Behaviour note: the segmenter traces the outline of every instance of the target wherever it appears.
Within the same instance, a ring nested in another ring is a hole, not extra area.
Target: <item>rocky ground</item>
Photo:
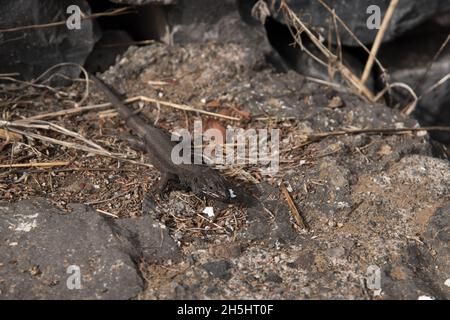
[[[435,150],[425,132],[385,134],[352,134],[308,140],[310,134],[350,128],[396,128],[417,126],[416,121],[380,104],[371,104],[340,87],[314,83],[293,72],[277,73],[256,48],[232,43],[205,43],[180,46],[154,45],[130,49],[103,77],[128,96],[144,95],[242,119],[238,121],[212,118],[199,113],[183,112],[162,106],[145,108],[141,111],[166,129],[190,128],[194,120],[202,119],[207,127],[280,128],[280,169],[274,176],[263,176],[259,165],[221,166],[221,171],[237,184],[243,184],[259,201],[247,207],[208,202],[175,190],[166,201],[155,200],[149,210],[141,211],[141,201],[157,179],[159,172],[147,166],[28,139],[4,145],[0,157],[2,163],[59,161],[70,159],[70,168],[37,170],[5,169],[0,174],[0,294],[3,299],[17,298],[220,299],[417,299],[422,298],[449,299],[449,277],[450,162]],[[65,115],[52,120],[80,133],[113,152],[121,152],[137,162],[146,162],[143,155],[130,149],[120,135],[127,130],[114,113],[93,111]],[[65,108],[62,97],[40,95],[34,109],[20,109],[23,117]],[[309,228],[297,226],[288,202],[279,189],[283,183]],[[69,290],[67,267],[79,266],[81,289]],[[88,102],[101,102],[104,97],[92,87]],[[71,87],[75,98],[83,95],[83,82]],[[213,219],[201,211],[211,205],[216,213]]]

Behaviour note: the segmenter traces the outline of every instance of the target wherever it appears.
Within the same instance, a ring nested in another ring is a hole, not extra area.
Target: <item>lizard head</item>
[[[192,191],[198,195],[204,196],[215,199],[225,202],[229,202],[229,201],[233,196],[232,192],[228,185],[227,181],[221,176],[213,172],[216,174],[205,174],[201,176],[193,177],[195,182],[192,186]]]

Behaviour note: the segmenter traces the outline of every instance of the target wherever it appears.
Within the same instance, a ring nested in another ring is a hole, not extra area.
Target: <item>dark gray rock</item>
[[[216,278],[218,278],[224,280],[228,280],[231,278],[232,274],[230,270],[233,266],[229,261],[225,260],[218,260],[216,261],[208,262],[202,265],[205,270],[211,275]]]
[[[122,30],[109,30],[105,31],[100,39],[95,45],[91,53],[87,58],[84,66],[90,73],[102,72],[115,63],[117,57],[125,52],[127,48],[124,46],[117,45],[117,43],[131,43],[133,40],[131,36],[126,32]]]
[[[258,196],[264,201],[264,205],[256,205],[248,208],[248,227],[239,234],[242,239],[254,241],[257,240],[261,240],[267,243],[287,243],[294,242],[298,237],[298,233],[293,227],[293,218],[283,196],[279,190],[267,184],[262,184],[259,188]]]
[[[137,296],[144,287],[138,264],[143,260],[154,262],[170,259],[176,260],[179,254],[178,250],[166,230],[162,229],[148,217],[118,221],[103,216],[83,205],[73,205],[70,213],[63,212],[42,199],[30,199],[11,204],[0,203],[0,298],[5,299],[129,299]],[[71,266],[79,267],[81,289],[69,289],[68,283],[72,283],[73,270],[67,269]]]
[[[44,28],[37,28],[8,32],[0,32],[0,44],[2,48],[0,56],[1,73],[19,73],[22,78],[29,80],[38,76],[53,65],[64,62],[70,62],[82,65],[92,49],[97,38],[94,28],[94,20],[87,19],[81,21],[81,29],[69,30],[66,25]],[[7,29],[17,27],[61,21],[65,21],[69,16],[66,12],[68,5],[78,5],[84,14],[90,15],[90,8],[86,0],[51,0],[43,2],[39,1],[15,0],[5,0],[0,3],[0,29]],[[56,70],[72,78],[78,76],[80,72],[79,68],[73,67],[66,67]]]
[[[307,271],[311,271],[313,268],[315,256],[313,252],[314,251],[305,251],[307,252],[302,252],[294,262],[288,264],[289,267],[303,269]]]
[[[436,61],[429,67],[431,62],[450,32],[450,27],[440,27],[434,24],[429,24],[426,28],[425,26],[413,31],[393,42],[388,43],[382,46],[378,57],[382,63],[388,70],[391,82],[402,82],[412,87],[418,96],[424,95],[419,102],[413,115],[423,125],[433,125],[450,126],[450,94],[450,81],[447,81],[429,93],[429,89],[450,72],[450,48],[448,45],[441,53]],[[412,99],[411,95],[401,88],[396,88],[394,91],[394,97],[403,107]],[[450,134],[443,132],[432,133],[432,137],[446,143],[450,142]]]
[[[148,263],[161,263],[170,259],[173,262],[178,262],[181,258],[181,253],[178,247],[164,226],[157,222],[149,216],[145,216],[143,217],[123,219],[115,221],[115,225],[119,227],[114,231],[119,235],[126,235],[126,240],[128,238],[129,250],[139,250],[139,257]]]
[[[142,5],[152,4],[163,5],[167,5],[174,4],[178,1],[176,0],[111,0],[111,2],[122,4],[133,5],[137,5],[135,6]]]
[[[433,1],[411,0],[409,1],[399,1],[396,9],[384,36],[383,42],[387,42],[392,40],[435,15],[443,13],[450,10],[450,2],[446,1]],[[390,2],[389,0],[343,0],[339,1],[325,0],[324,2],[335,9],[336,13],[365,45],[372,43],[378,30],[376,29],[370,30],[367,26],[367,20],[370,15],[365,12],[370,5],[376,5],[380,7],[381,11],[381,17],[383,17]],[[307,22],[320,29],[326,39],[328,34],[328,28],[333,25],[332,19],[330,14],[317,0],[287,0],[288,5],[301,17]],[[342,26],[339,30],[340,39],[344,45],[358,45]],[[280,12],[278,19],[283,22],[283,17]],[[275,8],[278,8],[279,1],[276,1]],[[335,33],[334,26],[332,32]],[[247,0],[251,2],[254,0]]]
[[[248,17],[242,16],[246,13],[239,9],[240,3],[234,0],[215,1],[213,0],[178,0],[175,5],[167,8],[167,22],[170,28],[170,42],[176,44],[181,44],[211,41],[225,43],[230,42],[244,44],[257,50],[264,53],[267,59],[278,65],[282,64],[281,58],[278,54],[271,46],[266,36],[265,30],[261,24],[252,22]]]
[[[167,13],[167,20],[172,30],[172,39],[174,43],[202,42],[207,40],[238,41],[247,41],[245,32],[240,31],[240,26],[245,28],[245,24],[241,22],[235,5],[235,1],[231,0],[220,1],[202,0],[179,0],[175,6],[170,7]]]
[[[267,282],[278,283],[282,283],[283,281],[283,280],[277,273],[273,272],[269,272],[266,276],[265,281]]]

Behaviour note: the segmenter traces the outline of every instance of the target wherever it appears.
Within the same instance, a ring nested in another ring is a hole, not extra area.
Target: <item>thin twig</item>
[[[432,65],[434,64],[449,42],[450,40],[450,32],[447,37],[436,53],[432,59],[428,64],[423,75],[417,81],[414,87],[415,92],[418,88],[419,88],[421,84],[423,84],[426,77],[431,69]]]
[[[304,218],[301,215],[288,191],[282,180],[280,187],[280,188],[287,202],[290,209],[291,213],[295,220],[298,226],[302,228],[307,230],[309,229]]]
[[[17,27],[4,29],[0,29],[0,33],[3,33],[20,31],[32,29],[37,29],[48,28],[57,26],[66,25],[66,20],[62,20],[64,21],[60,21],[42,24],[37,24]],[[97,13],[87,16],[81,17],[81,20],[86,20],[93,19],[105,16],[112,16],[126,14],[131,13],[127,11],[131,8],[127,7],[123,7],[125,8],[120,8],[109,12],[105,12]]]
[[[410,115],[415,109],[417,105],[419,98],[415,92],[410,86],[405,83],[401,82],[394,82],[396,83],[387,84],[385,88],[378,93],[374,100],[374,102],[376,102],[388,92],[390,92],[392,88],[399,87],[397,88],[402,88],[406,90],[412,96],[413,100],[404,107],[401,111],[402,114],[406,115]]]
[[[119,217],[118,215],[111,213],[108,212],[100,209],[96,209],[96,211],[102,214],[118,219]]]
[[[133,41],[127,42],[123,42],[108,44],[98,46],[98,48],[108,48],[125,46],[128,47],[134,45],[139,45],[152,44],[156,42],[155,40],[152,40],[148,39],[150,40]]]
[[[47,119],[65,115],[75,114],[82,113],[86,111],[94,110],[109,107],[111,106],[111,103],[101,103],[103,104],[98,104],[79,107],[72,108],[49,113],[41,114],[34,116],[33,116],[23,119],[15,121],[17,122],[35,120]]]
[[[0,126],[11,127],[35,128],[41,129],[52,130],[69,136],[84,142],[94,148],[101,151],[107,152],[106,150],[97,144],[85,138],[81,135],[75,132],[69,130],[63,127],[50,122],[38,120],[35,122],[27,122],[23,121],[17,122],[9,122],[0,120]]]
[[[420,127],[398,128],[378,128],[356,129],[350,129],[319,133],[308,134],[306,139],[313,141],[324,138],[332,136],[339,136],[349,134],[362,134],[367,133],[378,134],[376,133],[383,134],[401,134],[409,132],[430,131],[437,131],[450,132],[450,127],[442,126],[431,126],[427,127]]]
[[[95,205],[111,201],[118,198],[128,194],[130,193],[129,189],[128,191],[123,192],[116,195],[110,198],[101,200],[97,200],[83,203],[86,205]]]
[[[357,44],[368,54],[370,54],[370,50],[369,49],[354,33],[340,17],[336,14],[334,9],[329,6],[322,0],[317,0],[332,16],[333,14],[333,18],[337,20],[346,31]],[[380,68],[380,69],[384,70],[384,68],[379,60],[375,57],[375,61]]]
[[[340,24],[355,42],[369,55],[370,55],[370,51],[368,47],[361,41],[347,25],[335,12],[335,10],[329,6],[322,0],[317,0]],[[386,85],[388,85],[387,80],[389,78],[386,70],[377,57],[375,55],[374,60],[380,71],[382,75],[386,80]]]
[[[80,101],[72,103],[77,107],[81,104],[88,98],[89,94],[89,79],[88,74],[84,67],[80,65],[75,63],[68,62],[66,63],[61,63],[54,65],[46,70],[40,75],[31,82],[19,80],[11,77],[5,77],[7,76],[0,77],[0,79],[22,84],[24,85],[16,90],[22,90],[29,86],[39,88],[44,88],[58,95],[58,94],[62,96],[67,96],[67,92],[60,91],[48,85],[42,84],[49,81],[57,74],[52,75],[40,84],[38,81],[44,78],[51,71],[57,68],[63,67],[70,66],[76,67],[80,69],[84,75],[84,80],[86,84],[85,89],[83,96]]]
[[[444,76],[444,77],[439,80],[429,88],[422,94],[419,96],[418,100],[422,99],[424,96],[430,93],[450,79],[450,73],[449,73]]]

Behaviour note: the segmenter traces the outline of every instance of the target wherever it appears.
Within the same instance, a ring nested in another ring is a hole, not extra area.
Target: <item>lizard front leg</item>
[[[148,152],[145,144],[142,140],[142,139],[137,138],[129,134],[121,134],[120,136],[121,140],[126,141],[128,145],[130,145],[131,148],[136,150]]]
[[[178,177],[174,174],[167,172],[161,172],[160,181],[157,183],[155,192],[156,191],[161,199],[163,200],[167,200],[168,199],[167,194],[170,192],[172,185],[178,181]]]
[[[155,194],[162,200],[167,200],[168,198],[167,193],[170,192],[170,188],[171,182],[176,176],[172,175],[173,174],[161,172],[160,181],[156,185],[152,191],[147,193],[144,197],[142,204],[142,213],[147,214],[153,211],[156,212],[155,209],[156,199]]]

